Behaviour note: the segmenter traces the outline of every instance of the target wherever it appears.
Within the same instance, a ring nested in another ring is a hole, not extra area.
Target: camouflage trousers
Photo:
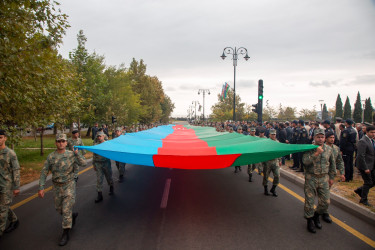
[[[264,165],[263,168],[263,186],[267,186],[268,184],[268,179],[270,175],[271,171],[273,174],[273,185],[277,186],[279,184],[280,176],[280,167],[275,165],[272,165],[268,166]]]
[[[256,163],[254,164],[257,169],[259,174],[260,174],[264,171],[263,167],[264,168],[262,163]]]
[[[119,174],[120,176],[125,174],[125,169],[126,163],[118,162],[116,160],[115,164],[116,162],[116,166],[119,172]]]
[[[62,227],[63,229],[72,228],[72,217],[73,207],[75,203],[76,191],[76,184],[74,180],[72,180],[67,183],[63,184],[58,184],[54,183],[53,186],[54,197],[55,207],[58,213],[62,215]]]
[[[304,191],[305,195],[304,216],[306,218],[310,218],[314,216],[314,209],[315,197],[318,196],[318,205],[316,209],[317,213],[321,214],[328,213],[328,209],[330,202],[329,179],[328,174],[317,175],[305,173],[305,178]]]
[[[250,164],[249,163],[247,172],[250,176],[252,174],[256,167],[256,164]]]
[[[97,183],[96,188],[97,186],[97,192],[102,192],[103,186],[103,181],[104,177],[106,178],[108,185],[113,185],[112,170],[111,164],[111,160],[109,159],[105,160],[107,161],[95,162],[93,163],[96,170],[97,179]]]
[[[6,227],[7,222],[14,222],[18,219],[16,215],[10,207],[10,205],[12,201],[12,193],[13,192],[9,191],[5,193],[0,193],[0,236],[2,235]]]

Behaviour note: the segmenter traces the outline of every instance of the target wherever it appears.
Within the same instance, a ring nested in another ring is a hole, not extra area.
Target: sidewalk
[[[368,208],[364,206],[358,204],[350,200],[335,192],[335,183],[330,194],[331,203],[345,210],[362,219],[375,224],[375,213]],[[281,178],[287,179],[302,188],[304,187],[304,182],[305,182],[303,173],[296,172],[290,169],[288,165],[280,166],[280,172]]]

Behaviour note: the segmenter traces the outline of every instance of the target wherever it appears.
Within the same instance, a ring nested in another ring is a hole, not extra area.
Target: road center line
[[[166,181],[164,190],[161,202],[160,208],[164,209],[168,206],[167,205],[169,194],[170,187],[171,181],[171,180],[169,177]]]

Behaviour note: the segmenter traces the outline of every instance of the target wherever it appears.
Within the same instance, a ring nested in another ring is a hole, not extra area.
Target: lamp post
[[[195,120],[194,123],[198,122],[197,121],[197,103],[199,106],[199,101],[193,101],[192,103],[195,107],[195,114],[194,112],[195,116]]]
[[[203,93],[203,121],[205,121],[205,95],[207,92],[209,96],[210,94],[210,90],[208,89],[199,89],[198,94],[199,95],[201,93]]]
[[[364,123],[364,114],[365,104],[366,100],[361,100],[362,102],[362,123]]]
[[[226,58],[226,54],[231,54],[233,55],[233,59],[234,73],[234,85],[233,90],[234,88],[233,107],[233,121],[237,120],[236,119],[235,108],[235,89],[236,73],[236,69],[238,57],[238,55],[245,55],[244,58],[246,61],[250,58],[248,55],[247,49],[243,47],[237,48],[235,46],[234,50],[232,47],[227,47],[223,49],[223,53],[221,57],[224,60]]]
[[[323,108],[324,100],[319,100],[319,101],[321,108],[321,118],[323,121]]]

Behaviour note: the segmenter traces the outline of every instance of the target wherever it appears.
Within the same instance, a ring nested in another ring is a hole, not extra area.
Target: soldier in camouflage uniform
[[[101,202],[103,199],[102,193],[103,185],[103,179],[105,175],[105,177],[109,186],[110,186],[110,190],[109,195],[113,195],[114,191],[112,175],[111,160],[107,158],[94,153],[93,156],[93,162],[94,170],[96,171],[97,179],[97,189],[98,195],[96,199],[95,198],[95,203]],[[104,142],[105,134],[101,131],[97,133],[97,137],[98,143],[99,144]]]
[[[264,175],[263,163],[259,162],[261,163],[255,163],[255,167],[257,168],[259,176],[260,175],[262,174],[262,171]],[[266,138],[265,135],[265,128],[261,127],[259,130],[259,136],[257,137],[262,138]]]
[[[281,158],[277,158],[262,163],[263,165],[263,178],[264,194],[268,196],[269,195],[268,190],[268,176],[269,178],[271,171],[273,174],[273,185],[270,191],[273,195],[273,196],[277,197],[276,188],[279,183],[280,175]],[[269,133],[271,139],[278,142],[276,138],[276,130],[272,129],[271,129]]]
[[[79,138],[79,131],[77,130],[73,130],[72,133],[72,137],[68,139],[67,147],[69,151],[74,151],[74,146],[84,146],[84,145],[81,138]],[[84,150],[79,150],[78,153],[84,155],[86,154],[86,151]]]
[[[256,164],[249,164],[248,167],[249,182],[252,182],[252,176],[254,169],[255,171],[256,165]],[[251,127],[253,128],[248,128],[249,131],[250,129],[249,133],[250,131],[249,135],[255,137],[256,129],[255,127]]]
[[[335,135],[334,131],[329,131],[325,133],[326,140],[325,144],[331,147],[332,147],[335,161],[336,165],[336,169],[339,170],[339,171],[341,175],[341,181],[345,181],[345,172],[344,163],[339,147],[335,145],[336,136]]]
[[[0,130],[0,239],[3,233],[3,232],[8,233],[12,231],[18,227],[19,221],[16,215],[10,207],[12,200],[12,195],[17,196],[20,191],[20,168],[17,157],[14,151],[6,147],[5,143],[7,139],[6,134],[4,130]],[[6,229],[6,225],[9,220],[9,226]]]
[[[49,172],[52,172],[52,179],[55,207],[57,212],[61,214],[63,218],[62,222],[63,234],[59,243],[60,247],[66,245],[69,239],[69,231],[74,226],[76,217],[78,216],[78,213],[73,213],[73,206],[75,202],[76,190],[76,181],[78,176],[79,166],[84,166],[86,162],[83,156],[77,152],[79,150],[72,151],[66,150],[67,142],[67,138],[66,134],[56,134],[56,143],[57,150],[48,155],[40,174],[39,189],[38,193],[39,197],[43,198],[45,193],[44,191],[46,179]]]
[[[123,182],[125,171],[125,169],[126,163],[116,161],[115,163],[119,173],[119,181],[120,183]],[[122,129],[121,127],[117,127],[114,134],[113,135],[113,139],[114,139],[120,136],[121,134],[122,136]]]
[[[325,138],[325,134],[323,129],[317,128],[314,132],[314,144],[319,146],[317,149],[306,152],[303,156],[303,162],[305,165],[305,178],[304,191],[305,195],[304,216],[307,220],[307,228],[309,232],[316,233],[315,227],[321,230],[322,226],[319,219],[320,214],[325,222],[331,223],[332,221],[328,213],[328,209],[330,201],[330,193],[329,188],[333,183],[336,172],[336,165],[332,147],[324,144]],[[318,205],[315,211],[314,207],[315,196],[318,196]]]

